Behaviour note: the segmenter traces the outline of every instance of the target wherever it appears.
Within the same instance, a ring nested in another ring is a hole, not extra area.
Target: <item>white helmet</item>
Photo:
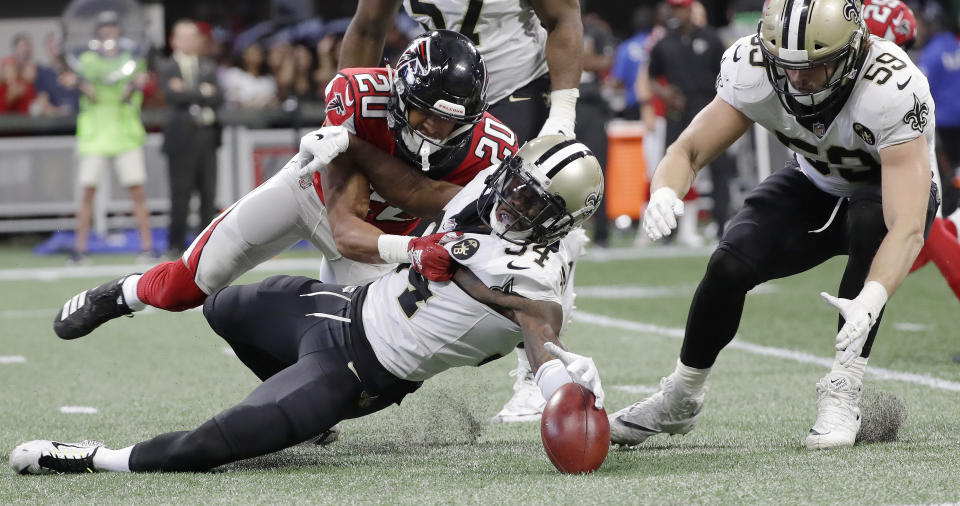
[[[552,244],[590,217],[597,208],[603,195],[604,186],[602,169],[596,157],[585,145],[576,140],[560,135],[549,135],[536,138],[524,144],[516,154],[503,161],[497,170],[485,180],[486,187],[478,200],[478,205],[494,200],[489,212],[480,211],[480,215],[497,235],[514,244]]]

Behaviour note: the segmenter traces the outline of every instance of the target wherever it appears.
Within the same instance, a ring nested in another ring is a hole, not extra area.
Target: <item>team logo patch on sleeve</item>
[[[460,241],[451,247],[451,253],[453,257],[459,260],[465,260],[473,256],[478,251],[480,244],[476,239],[469,238]]]
[[[341,116],[345,114],[345,108],[342,95],[338,92],[335,91],[334,98],[329,101],[326,107],[326,113],[335,112]]]
[[[927,123],[927,116],[929,112],[929,108],[926,103],[921,103],[916,94],[913,94],[914,104],[913,108],[904,115],[903,120],[904,123],[910,125],[911,128],[922,133]]]
[[[872,131],[863,125],[857,122],[853,123],[853,128],[856,134],[865,142],[869,145],[875,145],[876,139]]]

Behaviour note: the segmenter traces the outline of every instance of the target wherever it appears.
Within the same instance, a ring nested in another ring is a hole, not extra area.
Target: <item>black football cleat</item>
[[[61,338],[67,340],[79,338],[88,334],[105,322],[118,317],[133,314],[124,299],[122,287],[123,282],[130,274],[110,281],[92,289],[83,291],[66,301],[62,308],[55,317],[53,327],[56,334]]]

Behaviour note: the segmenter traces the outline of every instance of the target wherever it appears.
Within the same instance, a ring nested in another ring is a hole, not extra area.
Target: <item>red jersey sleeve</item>
[[[444,178],[446,181],[463,186],[473,179],[479,172],[492,165],[497,165],[505,158],[515,153],[519,148],[516,134],[508,127],[488,112],[486,112],[474,128],[472,135],[471,148],[468,154],[458,167]]]

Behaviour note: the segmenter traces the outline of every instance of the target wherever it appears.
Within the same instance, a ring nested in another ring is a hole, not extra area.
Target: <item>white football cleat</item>
[[[497,415],[490,420],[494,424],[505,423],[539,421],[546,403],[539,386],[535,383],[533,371],[529,368],[529,364],[524,360],[519,362],[518,368],[510,372],[511,376],[517,377],[513,387],[514,395],[503,407]],[[518,349],[518,353],[523,351]]]
[[[39,474],[90,473],[97,472],[92,459],[102,445],[90,445],[63,443],[45,440],[34,440],[19,445],[10,454],[9,463],[12,469],[19,474]]]
[[[805,447],[812,450],[852,447],[855,442],[861,423],[859,404],[862,393],[862,386],[861,382],[841,373],[835,373],[831,372],[819,380],[816,385],[818,396],[818,415],[815,423],[804,440]]]
[[[660,390],[646,399],[618,411],[609,416],[612,443],[630,446],[642,443],[649,437],[660,433],[677,434],[686,434],[694,428],[703,406],[707,389],[705,387],[695,396],[684,396],[678,392],[672,375],[661,379]]]
[[[337,423],[314,438],[307,441],[313,444],[323,446],[327,446],[336,442],[339,438],[341,434],[341,425]]]

